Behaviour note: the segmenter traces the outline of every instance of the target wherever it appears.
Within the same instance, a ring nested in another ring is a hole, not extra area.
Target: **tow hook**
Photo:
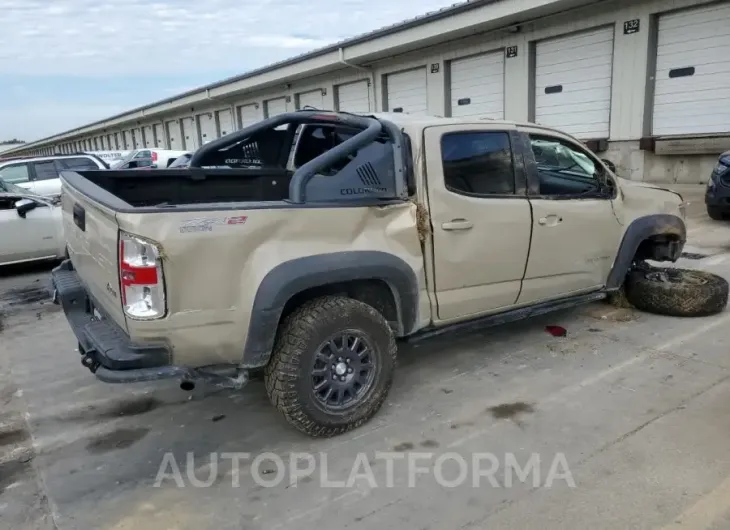
[[[96,372],[100,365],[100,362],[96,360],[92,353],[94,352],[86,352],[83,356],[81,361],[82,365],[89,369],[92,373]]]

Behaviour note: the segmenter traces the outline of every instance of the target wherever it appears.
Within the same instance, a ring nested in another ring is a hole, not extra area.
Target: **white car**
[[[165,168],[169,167],[176,159],[188,153],[184,151],[170,150],[145,148],[136,150],[130,152],[122,159],[111,164],[111,169],[125,169],[144,168],[148,169]]]
[[[63,259],[66,255],[66,243],[63,230],[61,205],[57,200],[30,193],[28,190],[0,180],[0,265],[5,265],[42,260]]]
[[[58,155],[0,160],[0,180],[24,188],[33,194],[45,196],[58,196],[61,192],[61,185],[59,173],[66,170],[75,171],[108,169],[108,165],[99,158],[93,155],[84,153],[80,153],[72,155]]]

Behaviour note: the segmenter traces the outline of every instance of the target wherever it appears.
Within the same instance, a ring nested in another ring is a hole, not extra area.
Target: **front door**
[[[621,227],[613,211],[613,191],[615,186],[607,188],[605,179],[610,179],[599,162],[589,151],[567,137],[546,134],[543,130],[526,130],[534,159],[527,164],[528,179],[532,179],[530,193],[533,216],[533,232],[531,248],[519,303],[532,303],[598,289],[604,286],[620,243]]]
[[[521,178],[516,178],[511,145],[510,126],[482,124],[427,127],[424,138],[429,208],[433,233],[431,241],[434,267],[434,285],[430,287],[436,296],[438,320],[453,320],[500,310],[512,306],[518,297],[529,249],[531,225],[530,207]]]
[[[41,201],[37,201],[37,207],[27,212],[24,218],[19,215],[14,205],[18,201],[26,197],[5,194],[0,197],[0,263],[5,263],[50,257],[54,257],[58,252],[58,225],[60,221],[51,206]]]

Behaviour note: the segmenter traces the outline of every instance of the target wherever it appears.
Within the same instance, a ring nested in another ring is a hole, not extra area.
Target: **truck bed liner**
[[[186,169],[118,170],[80,171],[76,173],[132,206],[139,207],[161,205],[195,204],[217,202],[272,201],[280,201],[288,198],[292,172],[276,168],[235,169],[225,168],[221,169],[185,168]]]

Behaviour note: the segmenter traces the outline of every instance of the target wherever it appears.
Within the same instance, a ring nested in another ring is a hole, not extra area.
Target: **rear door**
[[[81,280],[99,308],[122,328],[126,330],[126,321],[123,313],[119,288],[118,241],[118,227],[114,211],[87,198],[69,185],[65,185],[62,197],[63,223],[70,258]]]
[[[59,169],[57,160],[45,160],[31,163],[33,183],[33,190],[36,194],[45,196],[56,195],[60,195],[61,189],[61,183],[59,177]]]
[[[425,152],[428,180],[428,198],[433,234],[434,289],[437,301],[439,320],[452,320],[496,311],[512,306],[518,298],[530,246],[531,224],[530,206],[526,194],[521,164],[514,164],[511,139],[516,130],[502,123],[428,127],[425,132]]]

